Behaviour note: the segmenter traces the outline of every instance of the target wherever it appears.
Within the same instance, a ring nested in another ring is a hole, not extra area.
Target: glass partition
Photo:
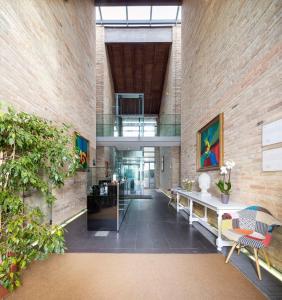
[[[155,115],[142,116],[138,115],[111,115],[97,114],[96,123],[96,135],[102,137],[143,137],[166,136],[180,136],[181,130],[180,114],[163,114],[159,116]]]
[[[93,167],[88,169],[87,192],[87,229],[90,231],[119,231],[121,225],[123,221],[131,201],[129,194],[129,185],[127,180],[117,180],[116,174],[108,173],[106,168]]]

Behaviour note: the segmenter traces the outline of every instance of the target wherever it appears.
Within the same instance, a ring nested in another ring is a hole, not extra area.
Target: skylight
[[[181,21],[181,19],[182,9],[180,5],[179,8],[177,19],[180,23]]]
[[[151,8],[150,6],[128,6],[128,20],[150,20]]]
[[[96,22],[98,21],[102,21],[101,20],[100,10],[99,7],[96,7]]]
[[[170,25],[177,24],[181,23],[181,6],[97,6],[96,9],[96,23],[102,25],[134,26],[134,25],[139,26]]]
[[[110,7],[106,6],[108,7],[101,7],[101,9],[102,19],[106,21],[109,20],[118,21],[126,19],[126,10],[124,6],[118,6]]]
[[[175,20],[176,18],[177,11],[178,7],[176,6],[153,6],[152,15],[152,19],[159,20]]]

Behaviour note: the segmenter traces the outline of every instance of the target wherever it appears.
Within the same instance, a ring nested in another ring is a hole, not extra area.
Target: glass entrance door
[[[140,168],[140,164],[136,164],[132,163],[130,164],[123,164],[122,167],[122,174],[124,179],[126,180],[128,187],[127,187],[130,194],[142,194],[143,188],[142,171]]]
[[[151,189],[155,188],[155,148],[153,147],[145,147],[143,148],[144,166],[144,188]]]
[[[155,163],[153,162],[145,162],[144,165],[144,188],[147,189],[151,189],[155,188]]]

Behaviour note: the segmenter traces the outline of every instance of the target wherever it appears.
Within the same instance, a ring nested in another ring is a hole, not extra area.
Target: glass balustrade
[[[180,136],[181,131],[180,114],[163,114],[159,116],[126,115],[117,115],[97,114],[96,121],[96,135],[99,137],[143,137],[166,136]]]
[[[100,167],[89,167],[87,171],[87,229],[90,231],[97,231],[101,230],[112,231],[118,231],[124,219],[131,201],[131,185],[129,180],[122,178],[120,174],[113,173],[111,169]]]

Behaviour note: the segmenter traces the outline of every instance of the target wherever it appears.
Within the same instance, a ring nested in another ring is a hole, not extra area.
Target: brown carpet
[[[7,299],[24,300],[86,300],[90,299],[101,300],[132,300],[139,299],[154,300],[163,299],[181,300],[192,299],[238,299],[242,300],[253,299],[266,299],[236,268],[229,264],[225,264],[223,255],[216,254],[117,254],[73,253],[60,256],[54,255],[45,261],[33,263],[23,276],[23,285]]]

